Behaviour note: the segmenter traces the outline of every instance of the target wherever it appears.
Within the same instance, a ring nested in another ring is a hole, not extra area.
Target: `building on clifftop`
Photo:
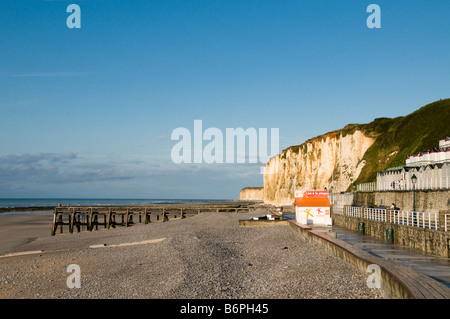
[[[450,136],[444,139],[439,141],[439,147],[434,148],[411,155],[406,158],[406,165],[392,168],[382,172],[377,172],[377,183],[376,187],[378,191],[402,190],[413,190],[413,184],[411,179],[414,174],[417,178],[417,182],[415,188],[419,190],[446,189],[450,189]]]

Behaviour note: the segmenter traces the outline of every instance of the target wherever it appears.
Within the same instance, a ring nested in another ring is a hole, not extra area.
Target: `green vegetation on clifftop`
[[[387,168],[395,166],[400,166],[405,164],[406,156],[438,146],[440,140],[450,135],[450,99],[445,99],[429,104],[406,116],[392,119],[385,118],[377,119],[370,123],[360,126],[367,136],[378,136],[372,146],[368,149],[363,158],[367,162],[355,183],[369,182],[375,181],[377,172],[386,170]]]

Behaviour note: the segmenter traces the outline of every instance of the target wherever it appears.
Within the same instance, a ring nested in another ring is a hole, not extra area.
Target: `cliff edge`
[[[240,195],[258,198],[262,192],[264,203],[276,205],[291,205],[294,198],[294,189],[321,189],[333,187],[335,192],[348,191],[353,183],[359,183],[375,181],[377,172],[385,170],[390,167],[404,165],[406,156],[427,149],[437,146],[439,140],[450,135],[450,98],[429,104],[406,116],[394,118],[379,118],[368,124],[350,124],[341,129],[310,139],[299,145],[291,146],[269,160],[265,167],[263,189],[252,195],[249,189]]]

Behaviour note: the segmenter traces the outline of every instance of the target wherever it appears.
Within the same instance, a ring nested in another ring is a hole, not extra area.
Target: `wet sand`
[[[38,213],[28,213],[0,214],[0,256],[14,249],[30,242],[40,237],[51,237],[51,230],[53,213],[49,212],[40,212]]]

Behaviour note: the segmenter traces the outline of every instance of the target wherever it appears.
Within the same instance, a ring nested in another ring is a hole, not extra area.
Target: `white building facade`
[[[378,191],[404,190],[413,190],[412,176],[414,175],[418,178],[414,189],[419,190],[450,189],[450,136],[439,142],[439,148],[437,148],[416,154],[407,157],[405,166],[390,169],[386,171],[377,173],[377,183],[376,187]]]

